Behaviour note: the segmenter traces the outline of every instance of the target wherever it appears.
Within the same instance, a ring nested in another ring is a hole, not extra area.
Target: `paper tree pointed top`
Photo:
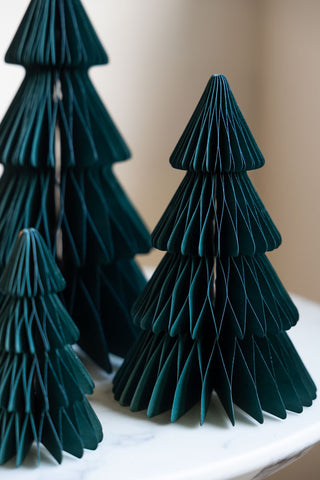
[[[256,143],[233,95],[226,78],[222,75],[213,75],[210,79],[200,100],[194,112],[170,158],[170,162],[173,167],[178,169],[212,173],[221,172],[238,172],[260,168],[264,163],[264,159],[260,150]]]
[[[45,244],[40,234],[33,228],[28,229],[24,229],[20,232],[13,248],[7,264],[0,278],[0,291],[11,296],[24,297],[33,297],[39,295],[43,295],[54,292],[59,292],[65,288],[65,282],[63,277],[55,263],[52,255]]]
[[[104,64],[108,62],[108,57],[101,44],[82,5],[79,0],[31,0],[27,10],[8,50],[5,59],[9,63],[20,64],[25,66],[38,65],[80,67],[88,67],[92,65]]]

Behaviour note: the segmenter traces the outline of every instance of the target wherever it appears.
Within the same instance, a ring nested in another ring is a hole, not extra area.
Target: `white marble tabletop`
[[[169,414],[163,414],[153,419],[147,419],[144,412],[132,413],[114,401],[112,393],[111,377],[95,367],[89,361],[84,362],[95,380],[96,386],[95,393],[91,398],[92,404],[103,425],[104,439],[96,451],[86,451],[83,458],[79,460],[65,453],[62,465],[58,465],[43,451],[40,467],[36,465],[35,456],[31,454],[20,469],[16,469],[13,462],[0,467],[1,476],[6,480],[137,480],[225,480],[229,479],[246,480],[263,478],[295,458],[320,440],[320,399],[316,400],[312,407],[305,408],[303,414],[294,414],[289,412],[286,420],[280,420],[268,415],[261,426],[237,410],[236,427],[232,426],[218,403],[210,407],[204,426],[199,425],[199,411],[196,407],[174,424],[169,423]],[[294,300],[300,312],[300,321],[289,333],[316,384],[320,387],[320,305],[295,296]]]

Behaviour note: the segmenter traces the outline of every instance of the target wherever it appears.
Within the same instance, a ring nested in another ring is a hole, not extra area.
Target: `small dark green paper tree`
[[[42,238],[35,229],[25,229],[19,234],[6,267],[0,279],[0,291],[3,296],[0,312],[0,465],[16,456],[16,465],[20,467],[33,442],[37,445],[38,460],[40,460],[40,444],[44,445],[57,461],[61,463],[63,450],[77,457],[81,457],[85,448],[94,450],[102,439],[102,428],[85,395],[93,392],[93,381],[72,349],[70,345],[77,341],[79,334],[78,330],[56,294],[65,287],[65,282]]]
[[[130,158],[130,152],[100,99],[87,72],[93,65],[107,64],[108,58],[79,0],[31,0],[28,8],[6,54],[6,61],[24,66],[27,73],[0,126],[0,161],[4,166],[4,173],[0,181],[0,270],[5,266],[17,234],[23,227],[36,227],[55,257],[67,283],[64,300],[68,310],[80,330],[80,346],[100,365],[110,372],[109,351],[123,357],[137,336],[130,315],[131,305],[145,284],[145,280],[134,259],[135,254],[148,252],[151,246],[149,233],[113,174],[112,165]]]
[[[129,405],[133,411],[146,409],[149,417],[171,409],[171,420],[175,421],[197,402],[201,400],[201,423],[203,423],[213,391],[217,394],[231,421],[235,422],[234,403],[258,421],[263,422],[263,410],[284,419],[288,410],[301,413],[303,406],[310,406],[316,394],[316,388],[285,331],[298,321],[298,312],[264,253],[275,248],[281,244],[280,236],[248,177],[245,170],[256,169],[264,165],[264,159],[243,117],[224,76],[215,75],[210,80],[196,108],[170,159],[172,167],[189,170],[152,234],[153,246],[167,252],[133,308],[134,321],[145,331],[130,352],[114,379],[114,396],[123,405]]]

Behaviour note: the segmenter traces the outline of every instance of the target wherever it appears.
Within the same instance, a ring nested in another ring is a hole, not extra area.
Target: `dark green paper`
[[[263,411],[285,419],[287,410],[301,412],[304,406],[309,406],[316,395],[316,388],[286,332],[298,322],[298,312],[265,254],[281,245],[281,237],[245,171],[262,167],[264,159],[243,117],[224,76],[215,74],[210,80],[188,124],[170,158],[172,167],[188,171],[152,234],[153,246],[168,251],[132,308],[134,320],[144,331],[125,359],[114,379],[114,397],[133,411],[145,409],[150,417],[171,409],[171,420],[175,421],[196,403],[200,401],[200,417],[203,424],[213,391],[217,394],[231,421],[235,423],[234,404],[238,406],[259,422],[263,422]]]
[[[44,445],[57,462],[61,463],[63,450],[77,457],[82,457],[84,448],[95,449],[102,438],[102,428],[85,395],[93,392],[94,384],[88,373],[70,346],[78,340],[79,332],[57,295],[65,286],[65,282],[41,236],[35,229],[24,229],[20,233],[0,280],[0,291],[3,297],[0,308],[0,465],[16,456],[16,465],[20,466],[33,443],[36,442],[38,458],[40,462],[40,444]]]
[[[0,181],[0,269],[5,267],[18,231],[26,227],[37,227],[56,259],[67,281],[67,286],[63,296],[64,303],[80,330],[80,346],[100,365],[110,372],[109,352],[124,356],[136,337],[138,329],[133,325],[130,310],[133,302],[145,284],[145,280],[134,260],[136,253],[147,253],[150,247],[150,237],[143,223],[113,174],[112,165],[130,158],[130,152],[98,95],[88,75],[88,69],[94,65],[107,64],[108,58],[79,0],[32,0],[6,54],[6,61],[26,67],[26,75],[0,126],[0,160],[4,167],[4,173]]]

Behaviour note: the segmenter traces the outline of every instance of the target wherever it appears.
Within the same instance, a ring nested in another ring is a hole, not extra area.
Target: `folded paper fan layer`
[[[235,423],[234,403],[260,423],[263,423],[263,410],[280,418],[286,418],[286,409],[300,414],[304,406],[310,406],[316,394],[315,385],[306,370],[288,336],[283,331],[278,335],[258,339],[251,335],[241,340],[234,340],[227,345],[217,342],[210,346],[207,340],[193,342],[187,334],[174,338],[164,333],[154,334],[148,331],[143,333],[137,342],[134,350],[129,353],[114,380],[114,396],[124,406],[129,406],[132,411],[146,410],[149,417],[171,410],[171,421],[176,421],[192,407],[199,402],[201,423],[204,422],[213,389],[216,393],[232,423]]]
[[[62,72],[55,70],[32,70],[27,72],[25,78],[4,117],[0,125],[0,160],[6,166],[13,166],[39,168],[55,168],[56,150],[55,138],[57,124],[60,130],[61,152],[61,168],[77,167],[86,168],[99,163],[108,165],[130,158],[130,152],[95,90],[86,71],[80,70]]]
[[[298,322],[299,313],[264,252],[278,248],[281,242],[281,237],[245,171],[258,168],[265,162],[252,136],[224,76],[215,74],[210,80],[191,118],[170,159],[173,167],[188,170],[178,189],[151,235],[154,247],[167,252],[132,307],[132,313],[135,324],[144,330],[128,354],[114,378],[114,395],[119,402],[133,411],[145,410],[150,417],[169,410],[172,421],[176,421],[196,403],[200,403],[200,423],[204,422],[212,395],[218,397],[232,423],[235,424],[235,404],[258,422],[263,423],[264,411],[284,420],[289,410],[300,414],[304,407],[311,405],[316,395],[316,387],[286,332]]]
[[[214,254],[218,256],[226,256],[253,255],[275,249],[281,244],[281,237],[248,177],[246,173],[230,175],[204,175],[200,176],[193,172],[188,172],[168,206],[152,234],[152,241],[156,248],[174,253],[180,252],[185,255],[193,255],[206,256]]]
[[[84,266],[87,261],[104,264],[108,264],[119,258],[131,258],[137,253],[147,253],[150,247],[150,237],[142,221],[114,176],[111,169],[103,167],[93,171],[80,171],[68,170],[62,173],[61,192],[64,207],[58,219],[54,208],[54,178],[49,171],[41,173],[27,169],[21,172],[14,168],[6,169],[3,176],[3,180],[0,184],[0,194],[2,194],[2,211],[0,207],[0,264],[5,265],[6,259],[11,252],[17,231],[21,230],[25,225],[32,224],[41,232],[51,250],[56,250],[56,240],[52,234],[52,226],[57,220],[64,234],[64,249],[65,255],[68,259],[68,265]]]
[[[82,5],[79,0],[32,0],[14,37],[5,57],[6,61],[10,63],[20,64],[24,66],[88,67],[92,65],[104,64],[108,62],[107,56],[92,26]]]
[[[220,172],[238,172],[260,168],[264,165],[264,159],[246,122],[237,104],[226,78],[222,75],[213,75],[210,79],[202,96],[192,116],[176,146],[170,158],[171,165],[175,168],[198,172],[216,173]]]
[[[235,257],[217,258],[216,262],[199,257],[179,256],[167,253],[133,306],[132,312],[135,323],[145,330],[150,328],[155,333],[168,332],[172,337],[187,333],[194,339],[203,337],[203,331],[209,332],[212,338],[218,337],[225,329],[241,339],[248,330],[261,337],[271,333],[277,333],[290,328],[298,322],[298,312],[276,273],[265,255],[250,257]]]
[[[0,323],[0,349],[10,352],[22,353],[26,351],[35,352],[40,343],[43,345],[43,349],[48,350],[55,348],[61,348],[66,344],[73,344],[79,339],[79,330],[71,320],[69,315],[56,294],[31,297],[5,297],[2,301],[0,311],[0,318],[7,318],[7,322]],[[48,342],[47,337],[50,337],[50,346]],[[34,342],[37,337],[38,345]]]
[[[84,448],[95,449],[102,438],[102,428],[85,395],[93,392],[94,385],[90,376],[72,349],[70,345],[78,340],[79,331],[68,314],[55,292],[60,291],[64,286],[64,281],[51,255],[39,233],[34,229],[24,229],[17,240],[7,265],[0,279],[0,290],[3,295],[0,312],[0,465],[16,456],[16,465],[20,466],[33,443],[36,442],[38,459],[40,462],[40,444],[44,445],[57,462],[62,462],[62,452],[66,451],[75,456],[82,457]],[[18,281],[11,281],[18,275]]]

